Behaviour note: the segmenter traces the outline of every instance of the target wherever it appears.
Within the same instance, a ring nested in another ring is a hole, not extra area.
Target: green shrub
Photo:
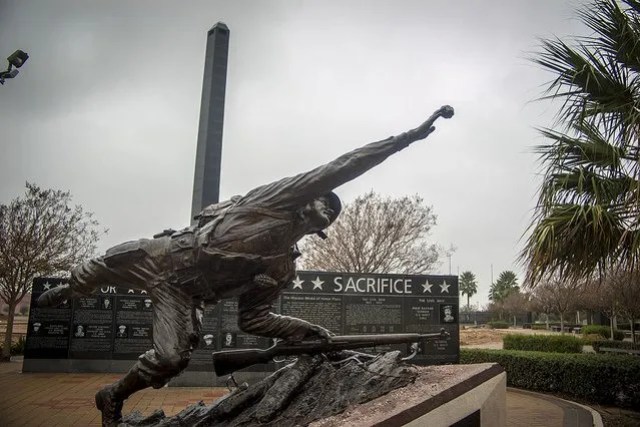
[[[592,335],[596,334],[606,339],[608,339],[610,335],[610,327],[603,325],[585,325],[581,331],[583,335]]]
[[[547,329],[546,324],[532,324],[532,329],[535,330],[545,330]]]
[[[11,355],[20,355],[24,354],[24,350],[26,341],[24,337],[21,336],[18,341],[13,343],[11,347]],[[0,348],[0,352],[1,354],[3,348],[1,345]]]
[[[513,350],[534,351],[558,353],[582,353],[583,340],[569,335],[534,335],[508,334],[503,337],[503,348],[506,350]]]
[[[596,334],[600,335],[603,339],[609,339],[611,335],[611,330],[609,326],[603,325],[587,325],[582,328],[582,335],[591,335]],[[624,338],[624,333],[614,328],[614,339],[621,342]]]
[[[613,404],[623,407],[640,408],[640,358],[633,356],[616,356],[597,354],[571,354],[532,352],[506,350],[460,349],[460,363],[483,363],[492,362],[500,364],[507,372],[507,385],[534,391],[557,393],[586,400],[598,404]]]
[[[597,353],[601,353],[600,349],[601,347],[621,349],[630,350],[640,350],[640,344],[635,344],[631,342],[621,341],[602,340],[598,340],[591,343],[594,349]],[[623,353],[607,353],[610,354],[625,354]]]
[[[508,322],[504,321],[491,321],[486,324],[492,329],[508,329],[510,325]]]
[[[26,342],[26,339],[22,336],[21,336],[18,341],[12,344],[11,351],[11,355],[23,355],[24,353],[25,346]]]

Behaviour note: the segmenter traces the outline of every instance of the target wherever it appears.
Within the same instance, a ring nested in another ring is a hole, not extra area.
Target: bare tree
[[[604,280],[596,279],[590,279],[585,282],[583,286],[584,290],[579,301],[582,307],[586,308],[593,311],[598,311],[604,313],[610,320],[610,338],[614,339],[614,320],[617,316],[619,311],[618,303],[618,299],[610,283]]]
[[[506,313],[513,317],[513,327],[517,326],[517,316],[520,314],[526,313],[529,308],[530,302],[530,294],[525,292],[520,292],[519,289],[508,294],[504,299],[502,303],[503,308]]]
[[[324,271],[337,271],[367,273],[421,274],[431,271],[438,263],[440,252],[439,247],[426,241],[431,229],[436,223],[436,217],[433,213],[432,207],[425,205],[423,199],[417,195],[397,198],[383,197],[371,191],[355,199],[352,203],[346,204],[341,214],[329,230],[329,239],[323,240],[310,236],[302,243],[303,255],[303,268]]]
[[[637,270],[627,271],[618,272],[612,275],[608,280],[611,292],[618,308],[619,314],[630,322],[632,341],[636,343],[635,325],[635,321],[640,318],[640,274]]]
[[[576,304],[580,299],[584,288],[582,283],[575,280],[563,280],[557,277],[546,278],[540,282],[533,292],[533,305],[537,307],[546,313],[553,312],[559,314],[561,324],[560,326],[563,334],[565,317],[568,313],[576,308]]]
[[[71,193],[57,190],[43,190],[33,184],[27,183],[25,196],[14,199],[8,205],[0,204],[0,297],[8,306],[7,324],[1,360],[7,362],[10,358],[10,348],[16,307],[30,290],[33,279],[39,276],[54,276],[61,275],[75,265],[94,254],[99,236],[96,228],[98,224],[92,217],[91,213],[84,212],[81,206],[71,206]]]

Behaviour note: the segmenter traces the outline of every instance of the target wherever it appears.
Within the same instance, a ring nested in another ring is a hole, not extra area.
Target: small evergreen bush
[[[596,334],[600,335],[603,339],[609,339],[611,334],[611,328],[605,325],[587,325],[582,328],[582,335],[591,335]],[[624,333],[615,329],[614,330],[614,339],[621,342],[624,338]]]
[[[18,341],[12,344],[11,351],[11,355],[23,355],[24,353],[25,348],[26,340],[23,336],[21,336]]]
[[[13,356],[14,355],[23,355],[24,353],[25,345],[26,341],[24,337],[21,336],[17,342],[12,343],[11,350],[10,354]],[[0,351],[1,353],[3,348],[1,345],[0,347]]]
[[[508,334],[503,337],[503,349],[509,350],[536,351],[558,353],[582,353],[583,341],[579,338],[574,337],[570,335],[534,335]]]
[[[504,321],[491,321],[486,324],[492,329],[508,329],[510,325],[508,322]]]
[[[622,349],[627,350],[640,350],[640,344],[635,344],[631,342],[625,341],[598,340],[591,343],[595,352],[599,353],[603,352],[600,349],[601,347],[610,348]],[[623,353],[609,353],[607,354],[625,354]]]

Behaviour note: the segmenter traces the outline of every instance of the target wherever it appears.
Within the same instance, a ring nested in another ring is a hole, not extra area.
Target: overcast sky
[[[431,237],[441,245],[458,247],[451,260],[453,274],[471,269],[479,280],[479,293],[471,302],[486,303],[491,273],[511,269],[523,275],[516,258],[535,203],[539,169],[531,147],[542,142],[534,127],[551,125],[555,109],[547,103],[533,102],[551,77],[525,59],[538,47],[538,37],[563,36],[585,31],[574,15],[575,2],[555,0],[518,0],[453,2],[429,0],[401,1],[100,1],[0,0],[0,58],[20,48],[31,56],[17,78],[0,87],[0,203],[6,203],[23,193],[25,180],[50,188],[67,190],[110,231],[100,242],[100,251],[123,241],[149,236],[167,227],[180,228],[189,224],[206,36],[207,30],[218,21],[226,22],[231,31],[223,149],[221,198],[244,193],[258,185],[310,169],[356,147],[415,127],[441,105],[450,104],[457,110],[453,120],[438,120],[436,133],[396,155],[358,179],[336,190],[346,203],[370,189],[389,196],[419,194],[434,208],[439,220]],[[449,263],[445,257],[438,272],[448,273]]]

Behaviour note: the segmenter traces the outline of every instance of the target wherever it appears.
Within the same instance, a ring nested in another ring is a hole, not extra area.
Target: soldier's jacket
[[[252,277],[256,274],[265,273],[277,280],[282,288],[292,279],[295,272],[291,248],[304,235],[300,233],[300,210],[307,204],[331,191],[338,186],[355,178],[381,162],[390,155],[404,148],[411,142],[405,134],[369,144],[345,154],[331,162],[304,173],[282,179],[254,189],[242,197],[236,196],[229,201],[209,206],[198,216],[201,220],[198,226],[175,233],[172,237],[172,253],[177,277],[181,277],[181,270],[186,274],[182,279],[189,279],[189,266],[196,266],[205,282],[205,286],[221,298],[242,294],[253,288]]]

